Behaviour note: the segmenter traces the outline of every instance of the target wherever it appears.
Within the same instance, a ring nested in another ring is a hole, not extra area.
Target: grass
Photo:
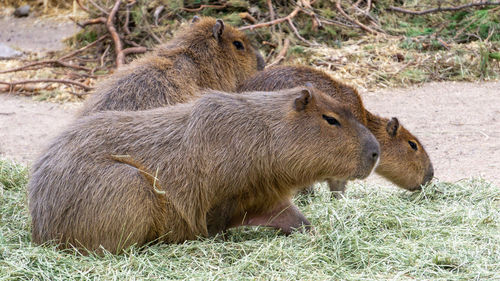
[[[220,237],[191,241],[178,245],[155,245],[143,249],[131,248],[123,255],[81,256],[70,251],[56,251],[53,246],[38,246],[31,243],[29,222],[26,200],[27,171],[25,167],[0,159],[0,280],[58,280],[81,279],[111,280],[162,279],[212,280],[220,279],[237,280],[400,280],[416,279],[423,280],[500,280],[500,188],[480,179],[465,180],[455,183],[436,183],[425,187],[421,193],[411,193],[399,190],[354,184],[350,186],[344,200],[330,200],[327,190],[322,187],[314,197],[298,199],[299,206],[315,226],[313,235],[299,233],[286,237],[264,228],[233,229],[224,240]]]

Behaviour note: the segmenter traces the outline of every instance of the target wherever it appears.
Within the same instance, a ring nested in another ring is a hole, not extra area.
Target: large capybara
[[[71,245],[80,249],[99,250],[100,246],[112,252],[117,252],[133,244],[140,245],[153,241],[176,243],[201,236],[208,236],[239,225],[259,225],[275,227],[286,233],[309,223],[289,199],[300,188],[328,178],[343,180],[368,177],[378,160],[379,145],[372,133],[357,121],[347,107],[308,85],[271,94],[262,92],[237,95],[211,91],[193,102],[143,111],[104,111],[81,118],[54,140],[33,166],[28,188],[33,242],[40,243],[54,241],[64,247]]]
[[[242,32],[231,26],[224,24],[222,20],[208,17],[202,18],[195,17],[192,23],[180,30],[174,38],[165,44],[161,45],[153,52],[135,61],[109,78],[101,84],[85,104],[80,114],[84,116],[96,111],[117,110],[140,110],[149,109],[186,102],[194,97],[203,89],[211,89],[223,91],[235,91],[238,84],[265,67],[265,63],[259,52],[253,48],[248,38]]]
[[[307,66],[277,66],[258,73],[246,81],[239,87],[238,91],[273,91],[290,88],[310,82],[314,87],[348,106],[358,120],[368,128],[376,137],[381,147],[381,157],[376,172],[400,187],[413,191],[419,190],[421,185],[425,184],[433,178],[433,166],[423,146],[416,137],[403,127],[395,117],[388,119],[373,114],[364,108],[362,100],[356,89],[333,78],[323,71]],[[345,189],[346,181],[327,180],[332,191],[342,193]]]

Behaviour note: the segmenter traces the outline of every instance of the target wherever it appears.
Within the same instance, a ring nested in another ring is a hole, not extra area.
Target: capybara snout
[[[432,163],[429,163],[429,166],[426,174],[423,181],[422,185],[424,185],[431,181],[434,175],[434,171]]]
[[[362,179],[368,177],[376,167],[379,161],[380,155],[381,154],[380,150],[380,146],[377,140],[373,134],[364,126],[360,124],[356,124],[359,126],[360,133],[361,131],[362,133],[360,137],[360,142],[362,147],[361,158],[360,173],[357,177]]]
[[[265,68],[266,64],[266,63],[263,57],[260,52],[256,49],[255,49],[254,53],[255,53],[257,60],[257,70],[261,71],[262,70]]]

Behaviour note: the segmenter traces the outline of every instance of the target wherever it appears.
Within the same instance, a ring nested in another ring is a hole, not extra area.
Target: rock
[[[7,59],[16,57],[22,55],[22,53],[13,49],[10,47],[2,43],[0,43],[0,59]]]
[[[27,17],[29,14],[30,10],[30,6],[28,5],[24,5],[18,8],[14,11],[14,16],[19,17]]]

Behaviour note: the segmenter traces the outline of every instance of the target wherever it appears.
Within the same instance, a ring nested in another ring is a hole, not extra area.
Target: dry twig
[[[296,7],[290,14],[285,17],[269,21],[270,22],[265,22],[247,26],[240,27],[239,30],[245,30],[249,29],[253,30],[253,29],[266,27],[278,24],[286,21],[296,16],[301,9],[301,7]]]
[[[252,23],[253,24],[257,23],[258,22],[257,19],[256,19],[251,15],[247,12],[241,12],[243,13],[239,13],[239,17],[242,19],[244,19]]]
[[[195,8],[180,8],[183,10],[189,12],[197,12],[202,10],[206,8],[221,9],[222,9],[226,8],[228,4],[226,3],[225,3],[221,5],[204,5],[206,4],[199,6],[201,7]]]
[[[407,14],[418,15],[422,15],[432,13],[448,11],[455,11],[463,9],[472,7],[483,6],[500,5],[500,2],[484,2],[480,1],[482,2],[471,3],[459,6],[453,7],[439,7],[421,11],[414,11],[392,6],[388,7],[386,10],[404,13]]]
[[[356,19],[351,17],[342,9],[340,0],[337,0],[336,3],[336,9],[348,20],[358,26],[362,29],[370,33],[374,34],[378,34],[379,32],[376,31],[363,24]]]
[[[91,70],[87,68],[82,66],[72,64],[59,60],[46,60],[44,61],[40,61],[31,63],[15,68],[2,71],[0,71],[0,74],[22,71],[30,70],[34,70],[42,68],[45,66],[49,66],[58,67],[56,66],[71,68],[79,70],[89,71]],[[41,66],[42,67],[37,67],[37,66]]]
[[[83,27],[87,25],[93,24],[97,24],[101,23],[105,25],[114,43],[116,59],[116,64],[117,68],[118,68],[125,64],[125,55],[133,53],[143,53],[147,51],[147,47],[134,47],[123,49],[123,44],[114,24],[116,15],[121,4],[121,0],[116,0],[111,10],[108,14],[108,18],[100,17],[86,21],[79,25]]]
[[[290,41],[287,37],[284,41],[284,43],[283,47],[278,54],[273,62],[267,65],[266,68],[271,67],[278,64],[284,59],[286,55],[290,44]]]
[[[94,88],[81,83],[76,81],[64,79],[37,79],[35,80],[25,80],[10,82],[0,81],[0,84],[7,85],[11,88],[17,85],[23,84],[42,83],[59,83],[66,84],[75,85],[87,91],[91,90]]]
[[[77,54],[82,52],[94,46],[101,41],[108,37],[108,35],[103,35],[96,40],[89,44],[79,49],[69,53],[70,54],[65,55],[58,60],[64,60],[74,56]]]

